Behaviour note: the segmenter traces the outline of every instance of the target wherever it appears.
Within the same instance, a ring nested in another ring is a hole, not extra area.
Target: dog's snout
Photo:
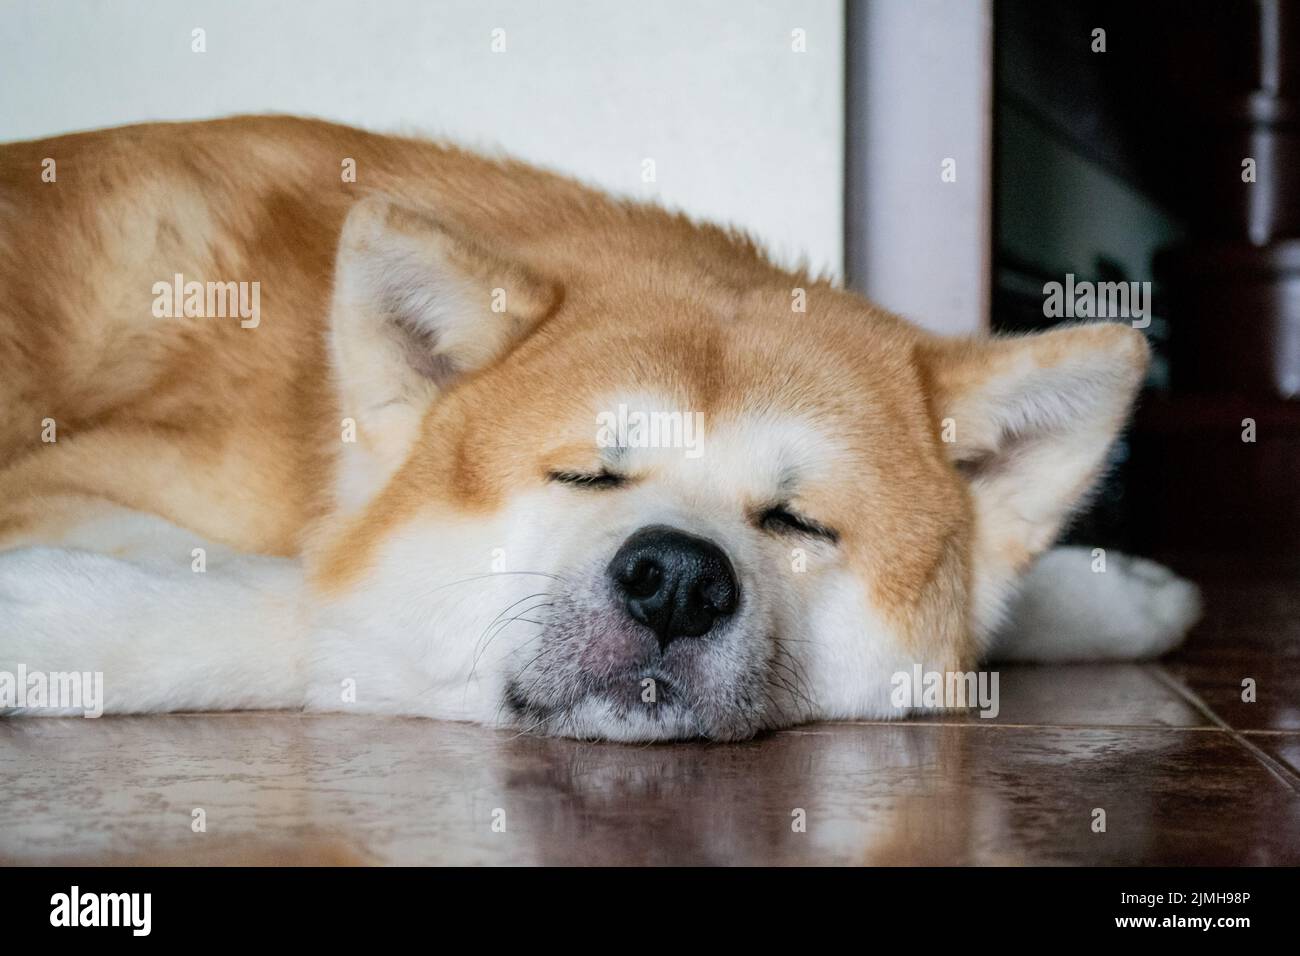
[[[655,631],[662,648],[678,637],[697,637],[707,634],[717,622],[733,613],[739,602],[739,585],[730,561],[724,551],[711,541],[667,526],[652,526],[641,529],[628,538],[611,561],[608,570],[631,617]]]

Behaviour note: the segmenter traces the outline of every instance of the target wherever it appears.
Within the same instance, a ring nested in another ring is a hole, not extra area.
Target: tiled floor
[[[414,720],[370,720],[344,716],[244,715],[0,722],[0,862],[587,863],[898,863],[1300,864],[1300,588],[1292,569],[1207,561],[1186,568],[1206,587],[1209,615],[1184,651],[1156,665],[1001,668],[999,717],[810,726],[744,744],[631,747],[523,737],[469,726]],[[1244,678],[1256,682],[1256,702],[1241,701]],[[194,832],[195,810],[202,810],[206,832]],[[1105,832],[1093,830],[1098,810],[1105,812]]]

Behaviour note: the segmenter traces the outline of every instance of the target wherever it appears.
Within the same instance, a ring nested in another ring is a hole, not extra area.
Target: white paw
[[[1078,660],[1136,660],[1156,657],[1177,647],[1200,617],[1202,605],[1198,588],[1157,563],[1112,552],[1105,556],[1104,571],[1090,549],[1071,547],[1050,550],[1027,575],[1006,624],[995,643],[995,656],[1005,660],[1057,661]]]
[[[1142,558],[1119,555],[1107,573],[1118,570],[1120,588],[1112,597],[1116,601],[1114,626],[1126,630],[1131,636],[1136,657],[1156,657],[1168,652],[1181,644],[1187,633],[1200,619],[1203,607],[1200,591],[1192,582],[1179,577],[1166,567]]]

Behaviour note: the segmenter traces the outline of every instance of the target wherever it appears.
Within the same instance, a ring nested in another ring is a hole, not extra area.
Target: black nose
[[[678,637],[697,637],[708,633],[718,621],[734,612],[739,601],[739,586],[727,555],[711,541],[667,526],[651,526],[641,529],[628,538],[611,561],[607,571],[620,591],[630,616],[655,631],[662,648]]]

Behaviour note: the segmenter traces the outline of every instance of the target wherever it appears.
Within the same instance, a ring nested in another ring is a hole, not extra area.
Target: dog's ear
[[[406,458],[429,403],[461,376],[484,367],[506,352],[555,307],[561,297],[558,287],[475,240],[458,234],[427,215],[371,196],[354,205],[343,226],[337,255],[330,332],[330,354],[343,417],[355,424],[355,437],[347,451],[365,459],[368,491]]]
[[[1007,584],[1055,539],[1069,515],[1087,496],[1105,463],[1107,450],[1125,422],[1144,376],[1150,352],[1142,334],[1125,325],[1105,323],[1065,328],[1027,337],[973,340],[928,339],[921,349],[936,431],[952,463],[968,480],[975,512],[975,571],[979,622],[991,628]]]

